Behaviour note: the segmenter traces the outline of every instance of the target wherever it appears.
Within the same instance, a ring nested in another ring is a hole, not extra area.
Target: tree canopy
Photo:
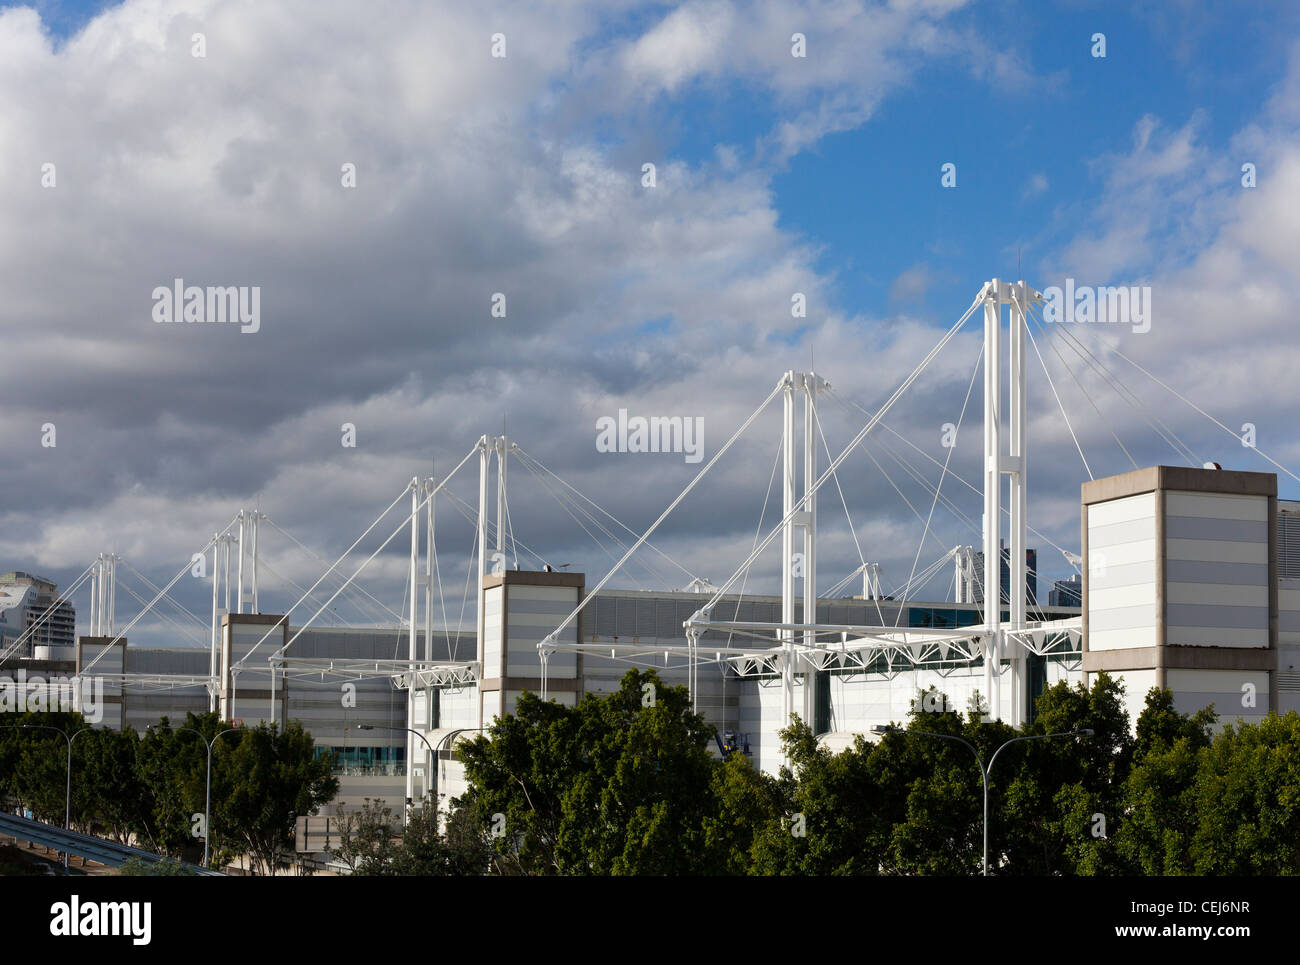
[[[1152,689],[1131,727],[1120,682],[1100,672],[1088,687],[1058,683],[1039,696],[1033,721],[1018,729],[951,710],[946,695],[925,694],[902,724],[872,743],[862,738],[833,754],[797,715],[780,734],[787,763],[775,775],[763,773],[740,751],[720,759],[712,750],[713,729],[692,707],[686,688],[666,685],[654,671],[631,670],[612,694],[588,694],[571,707],[527,693],[481,735],[458,745],[469,789],[441,816],[429,799],[403,819],[380,801],[340,817],[344,831],[333,855],[355,874],[396,875],[972,875],[981,873],[984,844],[984,769],[988,768],[989,871],[998,875],[1286,875],[1300,873],[1300,714],[1269,715],[1260,722],[1219,724],[1213,709],[1180,714],[1168,689]],[[330,754],[319,755],[299,724],[230,728],[214,714],[190,715],[177,727],[165,719],[142,735],[91,728],[77,714],[19,714],[0,733],[0,797],[50,823],[63,824],[69,734],[72,739],[72,826],[188,861],[200,860],[209,742],[213,738],[211,846],[218,861],[246,855],[253,871],[270,874],[292,852],[296,817],[317,813],[337,792]]]

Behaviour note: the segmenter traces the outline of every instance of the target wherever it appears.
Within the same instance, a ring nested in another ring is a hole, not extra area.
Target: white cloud
[[[684,3],[629,38],[611,34],[625,10],[608,4],[478,5],[129,1],[107,11],[56,52],[31,10],[0,11],[0,223],[23,228],[0,233],[0,316],[6,347],[0,553],[14,564],[72,569],[108,548],[168,576],[241,505],[254,502],[321,552],[339,552],[414,474],[448,469],[482,433],[498,433],[504,416],[519,443],[638,530],[649,523],[696,471],[681,460],[595,454],[594,418],[618,410],[704,416],[710,454],[788,369],[805,367],[810,348],[843,395],[877,405],[936,339],[922,320],[840,317],[811,247],[781,228],[767,167],[745,166],[729,148],[699,166],[662,156],[654,190],[640,187],[640,163],[600,123],[635,124],[637,103],[716,82],[770,96],[777,120],[767,139],[775,161],[863,120],[928,58],[960,53],[969,36],[944,22],[962,3]],[[747,554],[780,427],[770,418],[690,501],[658,542],[718,582]],[[1153,126],[1133,152],[1146,174],[1111,177],[1104,229],[1078,249],[1102,271],[1125,263],[1150,226],[1124,234],[1124,199],[1145,203],[1172,180],[1188,190],[1199,158],[1195,128],[1172,136]],[[192,284],[261,285],[264,324],[258,335],[149,321],[151,289],[181,276]],[[915,518],[865,456],[854,455],[843,483],[866,552],[898,570],[912,561],[899,536]],[[890,421],[940,459],[939,430],[955,413],[977,352],[974,336],[962,336]],[[556,562],[580,561],[593,583],[607,561],[524,471],[512,476],[512,515],[517,533]],[[1293,218],[1201,267],[1241,282],[1232,253],[1277,263],[1250,291],[1259,312],[1275,310]],[[1291,191],[1296,173],[1268,127],[1260,132],[1261,192]],[[827,503],[825,573],[858,563],[835,497]],[[439,518],[454,580],[463,579],[469,530],[448,506]],[[823,416],[835,452],[856,425],[828,398]],[[390,604],[401,601],[401,551],[378,562]],[[926,499],[883,444],[874,453],[924,511]],[[271,557],[300,583],[315,573],[309,561]],[[916,265],[899,294],[923,292],[929,269]],[[58,448],[37,447],[43,422],[58,423]],[[342,421],[358,425],[357,450],[338,445]],[[58,164],[58,188],[40,188],[40,164]],[[790,57],[792,32],[808,33],[808,58]],[[792,292],[808,295],[808,319],[790,317]],[[508,318],[489,317],[489,297],[507,293]],[[509,56],[491,58],[489,37],[505,31]],[[357,188],[340,186],[342,163],[357,164]],[[206,34],[207,58],[189,55],[193,32]],[[974,448],[962,471],[978,474]]]
[[[1027,200],[1035,198],[1045,194],[1049,186],[1049,182],[1045,174],[1041,172],[1035,172],[1028,180],[1022,191],[1021,200]]]
[[[1096,227],[1077,237],[1049,262],[1047,285],[1071,275],[1080,284],[1143,284],[1151,287],[1153,308],[1150,332],[1144,335],[1092,326],[1074,332],[1137,393],[1142,405],[1130,406],[1076,361],[1076,366],[1121,441],[1166,461],[1183,462],[1146,422],[1157,419],[1187,442],[1199,458],[1220,461],[1226,468],[1274,471],[1274,467],[1115,355],[1121,351],[1237,433],[1246,421],[1257,425],[1259,448],[1294,470],[1300,465],[1300,444],[1289,415],[1300,403],[1300,389],[1290,372],[1300,347],[1292,306],[1300,283],[1300,266],[1293,257],[1300,240],[1300,140],[1293,123],[1300,70],[1300,48],[1295,48],[1287,75],[1263,112],[1224,147],[1206,142],[1203,118],[1196,114],[1175,128],[1151,116],[1136,124],[1131,151],[1098,160],[1105,187],[1093,209]],[[1075,388],[1061,381],[1080,408],[1078,422],[1091,431],[1103,471],[1122,471],[1127,465],[1101,419],[1094,418]],[[1258,187],[1243,187],[1241,165],[1247,161],[1257,164]],[[1300,494],[1300,484],[1282,472],[1278,480],[1282,493]]]

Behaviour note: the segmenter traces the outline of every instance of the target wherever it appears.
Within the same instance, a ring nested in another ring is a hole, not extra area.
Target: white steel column
[[[94,636],[103,636],[105,631],[106,587],[106,565],[104,561],[104,554],[100,553],[97,559],[96,566],[96,583],[95,592],[96,620],[94,626]]]
[[[496,440],[495,446],[497,457],[497,517],[496,551],[502,554],[502,569],[505,569],[504,558],[505,549],[506,513],[506,479],[508,452],[506,437],[504,435]]]
[[[101,623],[101,631],[103,635],[113,634],[113,608],[112,604],[113,578],[110,559],[111,554],[105,554],[102,572],[102,579],[101,594],[102,600]]]
[[[254,613],[258,612],[257,600],[258,596],[257,575],[258,531],[260,513],[256,510],[248,514],[251,543],[250,556],[251,609],[247,612]],[[276,667],[272,661],[268,659],[268,667],[270,678],[270,719],[273,726],[277,720],[276,689]],[[271,656],[283,656],[283,650],[275,650]],[[243,601],[243,595],[241,589],[241,609]],[[287,692],[285,698],[287,706]]]
[[[863,572],[863,597],[868,600],[878,600],[882,598],[882,593],[880,585],[880,572],[879,563],[864,563]]]
[[[487,499],[490,445],[489,438],[484,434],[479,441],[480,457],[480,469],[477,544],[478,561],[477,566],[477,595],[476,656],[481,668],[484,661],[485,629],[484,582],[485,570]],[[483,725],[483,713],[482,692],[480,684],[478,704],[478,727],[481,731]]]
[[[1001,609],[1000,593],[1001,451],[1001,359],[1000,282],[995,278],[988,284],[985,298],[984,403],[984,505],[983,538],[984,560],[983,601],[987,631],[984,642],[985,680],[985,698],[988,703],[988,714],[995,719],[1000,718]]]
[[[239,526],[239,533],[238,537],[239,553],[237,567],[237,586],[236,613],[244,614],[244,597],[245,581],[244,577],[245,539],[245,511],[241,509],[238,516]]]
[[[223,579],[224,593],[224,609],[227,614],[231,612],[231,560],[230,545],[232,537],[228,531],[223,537],[224,548],[223,553],[223,561],[224,575]]]
[[[99,562],[98,558],[92,566],[90,590],[89,636],[98,636],[98,596]]]
[[[435,530],[436,476],[426,479],[425,489],[428,498],[426,534],[425,573],[425,637],[424,660],[432,660],[433,611],[434,603],[433,590]]]
[[[420,482],[418,477],[414,477],[411,482],[410,563],[409,569],[410,595],[408,650],[408,674],[406,720],[408,728],[414,728],[415,662],[417,658],[418,581],[420,502]],[[413,798],[414,735],[408,730],[404,732],[405,744],[405,791],[404,824],[408,822]]]
[[[428,501],[426,509],[425,566],[425,600],[424,623],[425,638],[424,657],[426,661],[432,658],[433,609],[434,605],[433,588],[435,541],[436,475],[426,479],[425,491]],[[436,789],[433,769],[438,765],[425,743],[421,741],[417,751],[422,746],[425,763],[424,790],[426,794],[432,789]],[[430,686],[424,690],[424,702],[425,712],[419,726],[422,731],[438,725],[431,712],[435,690]]]
[[[985,644],[986,665],[985,680],[992,717],[1001,717],[1000,669],[1003,656],[1009,658],[1007,723],[1017,727],[1027,718],[1028,694],[1025,653],[1020,645],[1008,650],[1006,630],[1024,629],[1027,617],[1027,489],[1025,307],[1029,299],[1041,297],[1021,281],[1003,284],[994,278],[985,289],[985,438],[984,599],[987,633]],[[1009,476],[1008,617],[1005,629],[1001,617],[1002,497],[1001,476]],[[1002,347],[1001,304],[1008,304],[1009,323],[1007,345],[1007,413],[1002,412]]]
[[[810,372],[802,378],[805,392],[804,407],[804,498],[802,506],[804,535],[803,546],[803,624],[810,625],[817,623],[816,560],[816,515],[817,495],[814,488],[817,480],[817,441],[816,408],[817,376]],[[815,726],[815,671],[811,664],[805,664],[803,704],[803,719],[810,726]],[[816,632],[808,629],[804,636],[805,646],[812,647],[816,642]]]
[[[782,560],[782,623],[791,625],[794,621],[794,524],[792,517],[795,500],[794,398],[795,372],[786,372],[786,384],[784,389],[783,432],[784,467],[783,472],[783,505]],[[789,726],[789,717],[794,711],[794,660],[793,631],[782,631],[785,642],[782,683],[783,703],[782,727]]]
[[[250,515],[251,535],[251,557],[250,561],[251,577],[251,613],[259,613],[258,590],[258,537],[261,515],[257,510]]]
[[[107,553],[101,557],[100,572],[100,585],[99,589],[100,599],[100,628],[99,633],[102,637],[109,632],[108,626],[109,622],[108,612],[110,575],[108,566]]]
[[[210,664],[209,676],[215,679],[218,672],[218,658],[220,623],[219,618],[219,599],[218,595],[219,563],[222,541],[220,534],[214,534],[213,547],[212,578],[212,606],[211,629]],[[209,711],[214,713],[217,709],[217,695],[215,690],[210,688],[209,693]]]
[[[1009,570],[1010,592],[1010,620],[1013,629],[1023,629],[1026,621],[1027,602],[1026,519],[1026,456],[1025,437],[1026,415],[1025,317],[1024,312],[1027,290],[1022,279],[1009,288],[1009,317],[1010,353],[1009,386],[1010,448],[1007,470],[1010,475],[1010,551]],[[1010,685],[1012,702],[1009,723],[1018,727],[1027,717],[1026,669],[1025,649],[1017,644],[1010,652]]]
[[[117,556],[109,553],[108,562],[107,598],[108,602],[107,613],[107,635],[115,635],[116,569]]]

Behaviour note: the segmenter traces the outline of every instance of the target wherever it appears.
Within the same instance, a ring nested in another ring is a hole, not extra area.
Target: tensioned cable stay
[[[908,582],[905,586],[910,588],[920,556],[924,546],[925,536],[929,532],[936,505],[938,504],[943,483],[949,472],[949,464],[956,447],[955,444],[949,447],[938,482],[935,487],[934,496],[917,549]],[[984,347],[982,346],[972,369],[972,373],[955,428],[956,432],[959,436],[981,362],[984,357]],[[903,608],[907,602],[906,591],[896,612],[895,624],[896,628],[901,618]]]
[[[1068,326],[1056,325],[1058,338],[1067,344],[1088,366],[1101,375],[1103,379],[1174,451],[1181,459],[1185,459],[1191,466],[1199,466],[1202,461],[1190,447],[1162,420],[1156,415],[1136,393],[1075,335],[1069,331]],[[1040,326],[1047,325],[1045,321],[1038,319]]]
[[[1169,386],[1119,350],[1113,349],[1118,355],[1164,389],[1240,442],[1241,437],[1227,426]],[[1263,458],[1276,468],[1300,483],[1300,477],[1257,447],[1251,447]]]
[[[842,452],[821,474],[805,494],[805,498],[818,490],[866,436],[878,425],[885,415],[956,334],[979,305],[987,288],[985,285],[968,308],[958,320],[943,336],[850,442]],[[769,534],[741,566],[746,567],[780,534],[782,530],[800,511],[797,504]],[[701,610],[707,613],[736,583],[740,570],[739,570],[716,592]],[[778,384],[776,391],[780,391],[784,385]]]
[[[783,381],[777,383],[769,395],[732,435],[679,495],[670,504],[650,527],[586,596],[573,611],[569,613],[543,642],[554,640],[611,579],[628,559],[657,529],[695,487],[766,408],[784,389]],[[734,575],[728,586],[734,585],[735,579]],[[745,567],[752,563],[752,559],[745,563]]]
[[[573,486],[544,465],[540,460],[516,446],[516,452],[534,463],[538,469],[554,479],[615,523],[632,536],[637,536],[636,531],[630,528],[619,519]],[[678,561],[651,543],[647,542],[646,546],[694,580],[700,578]]]

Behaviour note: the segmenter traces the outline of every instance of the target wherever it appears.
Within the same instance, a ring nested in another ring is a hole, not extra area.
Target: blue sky
[[[472,4],[201,0],[68,3],[0,4],[0,138],[0,220],[27,230],[0,240],[1,317],[12,363],[0,400],[13,416],[0,431],[7,452],[26,452],[46,421],[59,424],[60,446],[0,468],[10,507],[0,514],[0,561],[68,582],[97,553],[117,548],[157,581],[241,507],[257,502],[320,552],[341,551],[413,473],[457,460],[476,437],[508,423],[524,447],[635,527],[645,527],[694,474],[682,461],[594,451],[593,420],[623,410],[705,418],[707,447],[719,446],[786,370],[815,362],[849,400],[882,400],[992,276],[1035,284],[1150,285],[1157,308],[1149,334],[1081,327],[1078,336],[1118,371],[1122,350],[1230,426],[1257,425],[1260,448],[1288,467],[1300,467],[1293,304],[1300,230],[1300,7],[1292,3],[1148,3],[811,0]],[[664,528],[663,543],[692,571],[720,582],[748,552],[775,444],[767,427]],[[1129,405],[1087,372],[1078,383],[1048,354],[1048,365],[1096,476],[1177,458]],[[1033,372],[1031,524],[1062,546],[1077,547],[1080,461],[1046,382]],[[197,284],[260,285],[268,315],[256,339],[211,329],[165,330],[149,321],[149,292],[181,275]],[[898,581],[911,567],[920,527],[888,482],[861,460],[843,482],[858,542]],[[940,460],[939,427],[957,416],[979,341],[965,332],[895,415],[897,428]],[[519,536],[598,578],[610,561],[519,478]],[[1147,382],[1142,400],[1202,458],[1247,470],[1273,466]],[[827,585],[858,563],[856,541],[828,517],[822,557]],[[380,591],[400,603],[401,552],[378,558]],[[936,513],[938,544],[971,540],[960,520]],[[954,468],[978,475],[977,432],[954,454]],[[283,557],[276,567],[300,582],[316,578],[315,562]],[[510,293],[509,323],[485,316],[493,293]],[[1040,544],[1044,576],[1066,576],[1064,558]],[[340,451],[340,423],[356,423],[363,446]],[[358,189],[340,187],[340,163],[357,163]],[[508,59],[488,56],[493,32],[509,37]],[[841,445],[857,427],[842,418],[826,432]],[[791,293],[807,295],[808,318],[790,318]],[[1259,165],[1258,189],[1241,186],[1242,163]],[[807,35],[807,58],[790,57],[791,32]],[[32,174],[57,161],[57,191]],[[941,165],[956,164],[957,187],[940,187]],[[640,183],[643,163],[658,166],[653,192]],[[1300,481],[1283,472],[1282,495],[1300,496]],[[775,567],[765,559],[754,584],[768,587]],[[1092,57],[1093,34],[1106,34],[1106,58]],[[207,56],[192,56],[191,36],[204,32]]]
[[[973,82],[959,68],[926,69],[914,84],[887,100],[867,125],[831,136],[774,180],[783,223],[828,247],[820,264],[840,277],[844,303],[888,310],[888,284],[928,250],[942,255],[943,269],[928,306],[957,303],[994,250],[1010,275],[1018,248],[1028,277],[1038,278],[1044,254],[1087,222],[1089,200],[1100,190],[1090,162],[1131,139],[1134,124],[1151,113],[1177,126],[1197,113],[1206,117],[1206,142],[1223,148],[1243,116],[1256,112],[1263,93],[1281,75],[1285,60],[1284,34],[1266,34],[1236,17],[1215,18],[1215,33],[1201,39],[1194,54],[1181,60],[1149,22],[1117,9],[1099,14],[1052,4],[1018,4],[1019,17],[1002,25],[1007,35],[1021,38],[1013,47],[1044,83],[1006,91]],[[939,188],[940,163],[956,162],[960,181],[955,191]],[[1093,59],[1089,37],[1098,30],[1107,34],[1107,59]],[[1028,185],[1037,174],[1046,177],[1050,190],[1025,198]],[[988,247],[974,243],[981,233]]]
[[[923,310],[924,305],[889,298],[892,281],[930,252],[941,262],[925,292],[931,307],[959,302],[995,250],[1010,268],[1017,255],[1032,274],[1052,247],[1087,222],[1089,201],[1100,188],[1092,165],[1112,144],[1124,145],[1140,118],[1151,114],[1175,126],[1200,117],[1205,144],[1222,149],[1283,73],[1300,10],[1283,0],[1254,4],[1252,16],[1231,2],[1108,3],[1076,2],[973,3],[949,20],[959,30],[975,30],[1018,60],[1026,76],[1004,81],[974,80],[968,64],[941,61],[923,64],[911,81],[885,98],[865,124],[825,136],[809,149],[771,168],[771,186],[782,227],[819,247],[818,268],[836,279],[833,295],[841,311]],[[751,162],[763,158],[759,144],[782,114],[762,88],[744,81],[736,83],[698,82],[655,105],[656,140],[686,164],[706,164],[724,144]],[[35,7],[56,44],[64,42],[117,0],[0,0],[0,7]],[[608,30],[589,40],[594,46],[637,34],[672,5],[664,4],[610,18]],[[939,188],[940,166],[949,161],[958,166],[959,191]],[[1093,57],[1093,33],[1106,34],[1106,59]],[[813,50],[825,39],[813,23],[805,30]],[[596,124],[618,130],[621,117],[606,117]],[[976,246],[969,227],[978,223],[983,237]],[[1049,190],[1033,191],[1035,178],[1045,178]]]

